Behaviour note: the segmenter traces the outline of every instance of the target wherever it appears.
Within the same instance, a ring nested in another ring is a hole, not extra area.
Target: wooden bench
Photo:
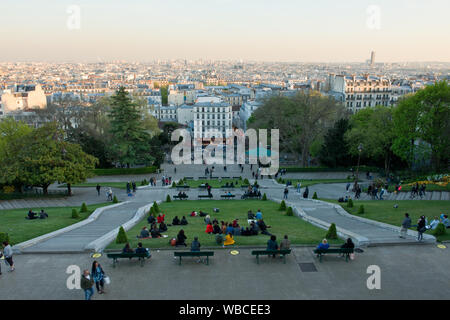
[[[283,256],[284,263],[286,263],[286,255],[288,255],[291,253],[291,249],[287,249],[289,250],[255,250],[251,252],[252,255],[256,255],[257,264],[259,264],[259,256],[261,255],[265,255],[269,256],[279,254]]]
[[[184,199],[188,199],[188,196],[187,195],[183,196],[174,195],[173,198],[176,199],[183,200]]]
[[[349,256],[352,253],[354,253],[354,249],[352,248],[332,248],[328,249],[315,249],[314,252],[319,258],[320,262],[322,262],[322,256],[326,254],[341,254],[345,255],[346,259],[346,262],[348,262]]]
[[[182,256],[183,257],[201,257],[205,256],[206,258],[207,266],[209,263],[209,258],[210,256],[214,256],[214,252],[212,251],[174,251],[174,255],[175,257],[179,257],[179,265],[181,265]]]
[[[221,198],[232,199],[230,198],[235,198],[235,195],[221,195]]]
[[[213,198],[213,197],[212,193],[211,195],[200,195],[199,193],[198,198]]]
[[[146,259],[148,259],[152,256],[148,250],[146,253],[125,253],[121,252],[115,253],[108,253],[107,256],[108,258],[113,259],[113,267],[115,267],[115,266],[118,261],[118,259],[127,259],[138,258],[142,268]]]

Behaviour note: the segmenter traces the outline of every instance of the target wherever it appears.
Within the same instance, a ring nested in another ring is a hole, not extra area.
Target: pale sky
[[[430,61],[450,61],[450,0],[270,0],[0,0],[0,61],[74,61],[78,62],[122,60],[133,61],[150,61],[156,59],[204,59],[321,62],[361,62],[370,58],[370,51],[375,50],[377,62]],[[79,30],[67,27],[77,25],[76,15],[68,14],[68,7],[76,5],[80,10]]]

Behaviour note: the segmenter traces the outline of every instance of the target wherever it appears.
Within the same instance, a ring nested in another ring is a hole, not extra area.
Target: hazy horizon
[[[329,0],[310,1],[282,0],[276,2],[265,0],[197,0],[190,2],[179,0],[155,1],[131,0],[126,2],[115,0],[63,0],[57,1],[3,0],[0,4],[0,26],[3,51],[0,51],[0,62],[26,62],[87,63],[121,61],[144,63],[159,60],[199,60],[261,62],[320,63],[360,63],[370,58],[370,51],[376,51],[376,63],[450,63],[450,41],[447,41],[450,24],[447,14],[450,10],[450,0],[400,0],[396,1],[380,0],[348,0],[342,3]],[[78,21],[76,9],[80,9]]]

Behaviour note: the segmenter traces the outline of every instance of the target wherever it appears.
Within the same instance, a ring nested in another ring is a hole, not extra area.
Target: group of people
[[[163,186],[168,186],[172,184],[172,177],[170,177],[162,176],[161,181]],[[156,186],[156,182],[155,180],[155,184]]]
[[[414,197],[419,197],[422,199],[426,194],[426,186],[427,185],[423,184],[419,186],[418,182],[416,182],[416,184],[412,186],[410,197],[412,199],[416,198]]]
[[[84,290],[85,296],[85,300],[91,300],[94,293],[94,289],[93,288],[95,283],[98,294],[102,294],[106,293],[104,289],[106,275],[101,265],[95,260],[92,265],[91,270],[85,269],[81,278],[80,283],[81,288]]]
[[[450,222],[447,215],[442,213],[439,217],[435,216],[429,224],[427,219],[424,215],[420,216],[419,220],[417,221],[417,225],[413,225],[409,214],[405,212],[405,216],[403,220],[401,225],[400,238],[406,238],[407,232],[411,227],[416,227],[418,234],[417,240],[422,242],[423,238],[423,234],[428,230],[435,230],[441,222],[446,228],[450,228]]]
[[[371,197],[372,200],[384,200],[383,197],[387,192],[385,187],[382,186],[378,187],[377,185],[373,184],[368,186],[367,194]]]
[[[133,181],[131,182],[127,182],[126,187],[127,194],[130,194],[131,192],[136,193],[137,189],[136,183]]]
[[[150,226],[150,231],[147,230],[147,226],[146,228],[145,225],[141,231],[141,234],[137,237],[141,239],[150,238],[158,238],[162,237],[162,233],[166,232],[168,230],[168,226],[165,222],[165,214],[159,213],[157,217],[155,219],[154,213],[150,214],[147,220]]]
[[[42,209],[41,210],[39,214],[35,212],[34,212],[30,209],[26,217],[26,219],[30,220],[39,219],[45,219],[49,217],[47,213]]]

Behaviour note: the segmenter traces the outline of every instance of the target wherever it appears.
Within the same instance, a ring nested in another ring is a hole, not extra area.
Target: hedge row
[[[297,172],[350,172],[350,168],[338,168],[318,167],[280,167],[280,169],[286,169],[287,172],[292,172],[290,173]],[[372,173],[375,172],[379,172],[380,168],[372,167],[360,166],[359,171],[360,173],[368,171]],[[354,171],[356,174],[356,167],[354,167]]]
[[[157,167],[153,166],[149,166],[151,167],[133,168],[121,168],[99,169],[93,169],[92,173],[97,176],[119,175],[123,175],[144,174],[149,174],[154,173],[157,171]]]

